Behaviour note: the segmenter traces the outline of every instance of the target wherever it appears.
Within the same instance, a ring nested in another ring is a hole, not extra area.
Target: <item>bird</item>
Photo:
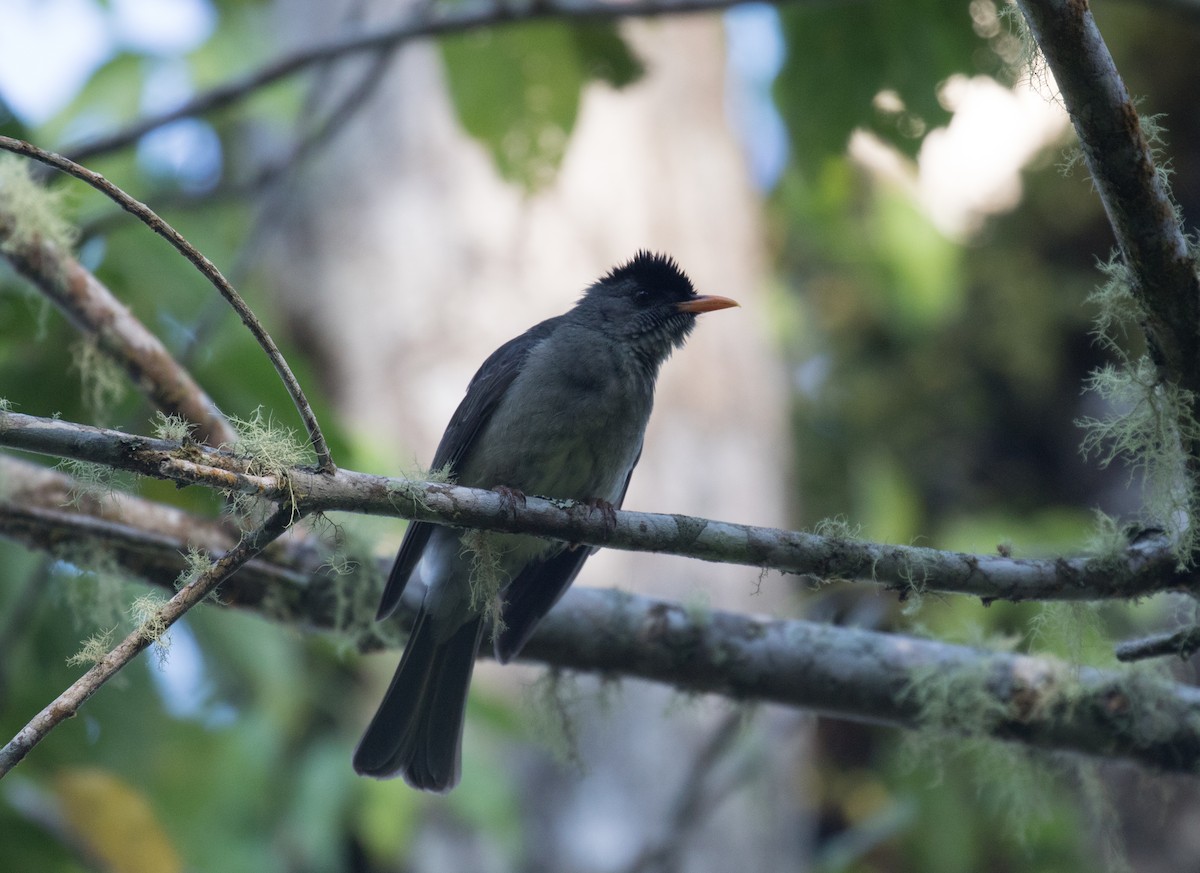
[[[492,352],[474,375],[435,452],[431,470],[445,470],[458,485],[498,490],[512,501],[527,495],[582,501],[607,512],[620,507],[641,454],[660,367],[692,332],[699,314],[739,305],[730,298],[700,294],[673,257],[643,250],[590,285],[570,311],[537,324]],[[389,688],[353,754],[355,772],[379,779],[401,776],[413,789],[447,792],[460,781],[462,736],[469,683],[490,610],[472,592],[474,566],[461,530],[428,522],[410,522],[385,586],[376,617],[383,621],[396,611],[406,586],[417,576],[426,586],[408,641]],[[499,574],[499,620],[493,628],[494,653],[502,664],[517,656],[537,625],[569,587],[594,549],[520,534],[489,534],[490,572]]]

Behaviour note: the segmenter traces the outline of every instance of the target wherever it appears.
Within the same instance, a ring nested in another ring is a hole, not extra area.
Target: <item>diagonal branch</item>
[[[166,413],[178,415],[196,426],[195,437],[212,445],[233,444],[237,434],[209,396],[157,338],[96,277],[60,246],[46,239],[17,240],[12,236],[19,219],[0,206],[0,250],[15,269],[38,288],[44,296],[54,303],[76,329],[94,341],[105,354],[119,363],[134,384],[156,407]]]
[[[320,469],[330,473],[334,466],[328,447],[311,407],[298,381],[273,340],[241,296],[215,266],[170,225],[147,206],[131,196],[102,176],[60,155],[48,152],[21,140],[0,136],[0,148],[31,158],[81,180],[107,196],[165,239],[204,275],[233,308],[267,355],[293,400],[306,429]]]
[[[867,581],[902,592],[936,591],[977,596],[985,601],[1045,599],[1081,600],[1136,597],[1169,590],[1197,590],[1196,573],[1179,570],[1169,544],[1163,537],[1136,537],[1122,553],[1100,557],[1019,559],[998,555],[975,555],[920,547],[879,544],[686,516],[618,511],[610,518],[580,503],[529,497],[522,507],[494,492],[437,483],[388,478],[341,469],[329,476],[296,467],[282,477],[249,473],[250,462],[225,452],[65,422],[0,411],[0,445],[96,463],[157,478],[243,493],[274,501],[293,501],[303,514],[335,510],[390,516],[496,531],[532,533],[572,543],[639,551],[652,551],[822,578]]]
[[[57,725],[74,714],[99,688],[159,637],[191,608],[201,601],[235,570],[257,554],[287,528],[293,517],[292,507],[283,505],[255,531],[248,532],[238,544],[228,551],[207,570],[183,588],[160,609],[150,622],[142,624],[31,720],[0,751],[0,779],[9,772]]]
[[[1096,25],[1087,2],[1080,0],[1018,0],[1018,4],[1057,84],[1079,138],[1083,154],[1124,259],[1136,279],[1134,291],[1145,310],[1144,329],[1163,379],[1192,391],[1200,403],[1200,278],[1181,222],[1143,130],[1136,108]]]

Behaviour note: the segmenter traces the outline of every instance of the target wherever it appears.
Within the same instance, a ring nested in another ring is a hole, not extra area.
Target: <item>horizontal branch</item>
[[[121,571],[174,593],[176,580],[184,568],[183,554],[194,547],[219,556],[237,544],[242,533],[229,517],[206,518],[172,506],[120,492],[98,493],[66,473],[0,454],[0,536],[61,559],[82,562],[85,556],[102,556]],[[258,592],[284,578],[292,586],[304,584],[323,558],[314,556],[317,548],[306,538],[284,537],[266,550],[272,562],[251,560],[237,574]],[[290,617],[302,622],[301,613],[295,612]]]
[[[1138,597],[1169,590],[1197,590],[1195,573],[1179,571],[1168,542],[1156,536],[1133,540],[1123,553],[1098,557],[1020,559],[997,555],[977,555],[919,547],[879,544],[686,516],[618,511],[610,517],[583,504],[530,496],[521,506],[497,493],[434,482],[419,482],[340,470],[331,476],[294,468],[282,478],[249,473],[252,462],[224,452],[60,421],[0,411],[0,445],[94,463],[187,485],[197,484],[278,501],[293,501],[301,514],[335,510],[390,516],[485,530],[531,533],[568,542],[628,550],[657,552],[830,579],[874,582],[903,593],[933,591],[974,595],[985,600],[1082,600]]]
[[[76,160],[81,161],[131,145],[148,132],[180,119],[208,113],[243,101],[262,88],[326,62],[368,52],[394,50],[413,40],[549,19],[571,22],[603,21],[637,17],[652,17],[721,11],[731,7],[761,0],[633,0],[619,3],[608,0],[537,0],[522,6],[488,0],[448,4],[419,4],[400,21],[385,27],[339,37],[289,53],[253,71],[193,97],[174,109],[145,117],[113,133],[65,149]]]
[[[848,719],[1014,740],[1045,748],[1127,758],[1158,769],[1193,773],[1200,761],[1200,689],[1128,674],[1075,667],[1046,658],[996,653],[929,640],[795,620],[774,620],[721,612],[702,612],[673,603],[614,591],[575,586],[542,622],[521,657],[554,668],[640,678],[668,684],[690,693],[717,693],[737,699],[775,702]],[[364,651],[398,643],[398,628],[410,626],[420,590],[412,590],[397,620],[379,626],[372,619],[383,571],[344,577],[331,573],[310,547],[294,541],[276,543],[271,560],[250,562],[221,585],[220,603],[253,610],[273,619],[350,636]],[[129,530],[112,521],[0,503],[0,533],[11,535],[15,522],[54,524],[58,543],[73,535],[118,559],[133,554],[138,567],[154,569],[156,584],[168,586],[182,565],[186,541],[167,531],[143,536],[158,549],[163,565],[143,564],[146,546],[129,540]]]
[[[686,690],[791,705],[842,718],[1013,740],[1043,748],[1130,759],[1160,770],[1193,773],[1200,767],[1200,689],[1172,682],[1072,665],[1046,658],[990,652],[932,640],[796,620],[767,620],[724,612],[697,613],[678,604],[598,589],[573,588],[541,623],[520,657],[570,669],[665,682]]]

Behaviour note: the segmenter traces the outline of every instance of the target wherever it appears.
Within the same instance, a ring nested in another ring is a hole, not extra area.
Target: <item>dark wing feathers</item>
[[[596,552],[596,548],[575,547],[563,550],[545,559],[532,562],[523,569],[505,589],[502,611],[503,628],[494,636],[494,653],[500,663],[507,663],[519,653],[540,621],[563,595],[580,571],[586,559]],[[616,509],[622,506],[633,473],[641,454],[641,449],[631,466],[620,495],[613,505]]]
[[[520,652],[538,624],[566,591],[580,571],[584,563],[597,548],[577,547],[560,551],[548,558],[531,562],[513,580],[506,590],[502,609],[503,629],[494,636],[494,650],[497,661],[507,663]]]
[[[521,370],[530,351],[552,331],[561,316],[542,322],[501,346],[485,361],[470,382],[464,398],[452,416],[435,453],[431,470],[438,471],[449,465],[449,472],[452,479],[473,447],[478,435]],[[434,527],[430,522],[411,522],[407,529],[395,562],[387,580],[376,617],[378,621],[392,614],[399,605],[405,587],[422,554]],[[496,483],[466,483],[488,487]]]

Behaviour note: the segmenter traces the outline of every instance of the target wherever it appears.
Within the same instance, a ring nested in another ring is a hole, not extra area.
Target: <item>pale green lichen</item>
[[[0,155],[0,227],[6,231],[0,239],[0,251],[12,253],[39,242],[45,242],[69,252],[78,237],[77,230],[64,215],[66,203],[64,190],[52,191],[37,182],[30,173],[28,161],[11,154]]]
[[[79,373],[83,403],[96,416],[103,418],[126,396],[128,384],[125,372],[115,360],[101,349],[93,338],[84,338],[71,347],[72,368]]]
[[[1104,627],[1099,604],[1075,601],[1057,601],[1040,604],[1038,611],[1029,621],[1029,635],[1031,646],[1062,658],[1077,672],[1080,666],[1086,664],[1110,664],[1112,660],[1112,646]]]
[[[156,438],[163,440],[182,443],[191,439],[192,432],[195,428],[195,424],[188,421],[180,415],[174,414],[167,414],[160,410],[156,412],[152,425],[152,431]]]
[[[111,498],[122,486],[124,478],[120,472],[106,465],[73,459],[63,459],[56,465],[57,469],[71,477],[73,481],[68,498],[68,505],[78,507],[87,500],[93,500],[99,503],[103,503]]]
[[[176,579],[175,586],[177,590],[190,584],[212,569],[214,565],[208,552],[193,545],[188,547],[184,557],[185,566]]]
[[[1138,292],[1134,272],[1118,252],[1100,267],[1106,279],[1087,299],[1096,309],[1094,333],[1099,343],[1115,357],[1115,363],[1096,369],[1085,386],[1105,400],[1113,411],[1104,418],[1086,417],[1077,422],[1086,431],[1082,446],[1085,455],[1097,457],[1103,467],[1120,458],[1134,473],[1142,473],[1145,488],[1144,521],[1167,530],[1181,569],[1191,565],[1197,544],[1196,526],[1191,521],[1199,496],[1189,457],[1200,448],[1200,425],[1193,414],[1197,401],[1194,393],[1166,380],[1149,355],[1137,350],[1146,346],[1142,332],[1150,314]],[[1170,203],[1178,223],[1182,212],[1170,192],[1169,179],[1172,171],[1164,157],[1162,116],[1147,115],[1140,118],[1141,132],[1155,166],[1156,180]],[[1198,254],[1196,241],[1187,240],[1194,264]]]
[[[703,589],[698,588],[691,591],[681,604],[687,619],[692,625],[699,629],[708,627],[712,623],[713,613],[710,593]]]
[[[813,533],[818,536],[830,539],[854,541],[861,539],[862,525],[850,523],[844,515],[838,515],[831,518],[824,518],[817,522],[813,529]]]
[[[1124,724],[1130,742],[1142,748],[1166,743],[1181,730],[1175,686],[1156,669],[1139,666],[1124,672],[1109,688],[1081,683],[1076,666],[1046,658],[1006,667],[1023,690],[1008,689],[1008,681],[996,662],[985,659],[972,666],[936,665],[913,672],[904,698],[917,704],[919,728],[907,736],[901,750],[901,764],[910,771],[930,774],[933,782],[948,778],[976,786],[981,802],[1018,842],[1024,842],[1061,806],[1055,796],[1073,782],[1092,829],[1107,836],[1091,843],[1100,850],[1104,870],[1125,873],[1131,868],[1119,835],[1114,808],[1094,762],[1079,757],[1048,754],[1020,743],[997,740],[993,734],[1014,719],[1022,721],[1110,719],[1109,709],[1116,705],[1129,715]]]
[[[90,667],[100,662],[110,651],[116,627],[96,632],[83,641],[80,650],[67,657],[66,662],[69,666],[85,666]]]
[[[430,509],[425,487],[426,483],[451,484],[453,480],[451,464],[447,462],[440,469],[425,471],[419,470],[407,475],[403,478],[389,482],[389,500],[397,510],[403,511],[405,503],[415,509]]]
[[[374,615],[382,592],[384,580],[378,570],[378,564],[373,554],[373,545],[369,538],[321,513],[310,518],[308,522],[319,538],[324,550],[323,559],[317,569],[327,585],[333,602],[332,630],[346,643],[356,647],[367,639],[378,636]],[[360,519],[352,519],[356,524]]]
[[[275,477],[283,488],[291,492],[291,484],[288,475],[292,469],[312,461],[313,457],[309,446],[298,441],[294,430],[280,425],[259,405],[247,420],[231,415],[230,422],[237,435],[233,444],[225,447],[247,464],[247,472],[253,475]],[[265,519],[270,511],[270,504],[254,494],[240,493],[227,494],[229,512],[236,517],[255,522]]]
[[[1193,394],[1185,389],[1159,381],[1157,369],[1146,355],[1128,363],[1101,367],[1089,377],[1087,387],[1109,402],[1115,411],[1104,418],[1083,417],[1076,422],[1086,431],[1081,448],[1085,456],[1096,456],[1102,468],[1119,459],[1142,476],[1145,490],[1144,511],[1147,523],[1161,526],[1170,536],[1180,566],[1190,566],[1196,543],[1196,526],[1190,523],[1191,512],[1196,503],[1196,490],[1189,472],[1184,446],[1200,445],[1200,425],[1192,416]]]
[[[502,632],[505,626],[503,621],[501,591],[509,581],[501,560],[504,550],[502,535],[482,530],[468,530],[462,534],[460,541],[464,552],[470,558],[470,609],[474,612],[486,613],[491,626],[493,638]]]
[[[249,472],[254,475],[285,477],[290,469],[312,461],[312,455],[308,446],[298,441],[294,429],[278,425],[269,413],[264,413],[263,407],[259,405],[248,419],[231,417],[230,421],[237,435],[237,440],[229,448],[235,456],[247,462]]]
[[[1133,873],[1133,868],[1129,859],[1123,836],[1122,821],[1100,771],[1100,766],[1097,762],[1080,758],[1072,762],[1075,777],[1081,798],[1089,819],[1092,845],[1098,848],[1100,856],[1108,873]]]
[[[1133,292],[1133,276],[1126,263],[1118,253],[1114,253],[1107,261],[1098,266],[1106,280],[1088,295],[1087,302],[1096,308],[1092,334],[1103,346],[1128,364],[1127,341],[1136,334],[1140,339],[1140,325],[1147,316],[1143,304]]]
[[[1004,64],[1007,77],[1014,84],[1021,81],[1028,82],[1032,90],[1048,101],[1061,105],[1062,101],[1044,58],[1030,30],[1028,23],[1014,3],[999,3],[999,8],[996,12],[997,23],[1003,22],[1007,26],[1003,28],[996,27],[996,33],[989,38],[989,45]]]
[[[584,767],[583,760],[578,750],[579,742],[578,711],[585,696],[580,687],[578,680],[558,670],[550,670],[528,687],[527,696],[530,704],[525,708],[532,732],[546,747],[560,764],[570,765],[582,773]]]
[[[975,773],[980,801],[1018,842],[1026,841],[1032,828],[1046,817],[1053,803],[1045,778],[1045,756],[1023,746],[994,739],[992,733],[1013,715],[1008,703],[991,688],[991,663],[982,659],[975,669],[949,668],[939,665],[913,673],[904,695],[919,706],[921,728],[906,736],[900,750],[902,767],[929,773],[932,785],[944,781],[950,763],[956,771],[965,766]]]
[[[902,604],[901,613],[910,618],[919,613],[924,603],[924,597],[928,590],[928,568],[918,562],[914,561],[908,553],[900,555],[897,577],[904,584],[899,590],[899,597]]]
[[[60,586],[62,600],[78,628],[100,625],[117,625],[124,610],[125,591],[128,581],[110,552],[94,544],[79,544],[56,549],[55,580]]]
[[[168,657],[170,646],[169,625],[162,611],[168,600],[156,594],[148,593],[135,598],[128,611],[140,636],[150,643],[160,667],[164,665]]]

